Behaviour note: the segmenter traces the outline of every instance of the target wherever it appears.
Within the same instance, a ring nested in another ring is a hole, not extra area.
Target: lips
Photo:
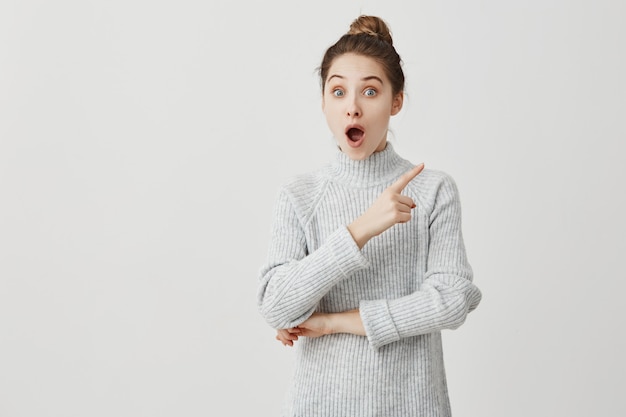
[[[346,127],[345,133],[348,140],[348,144],[352,147],[358,147],[363,141],[365,134],[364,128],[360,125],[353,124]]]

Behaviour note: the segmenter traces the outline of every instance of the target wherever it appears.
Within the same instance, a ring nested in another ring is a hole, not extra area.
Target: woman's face
[[[341,150],[354,160],[362,160],[367,158],[375,152],[385,149],[388,128],[390,117],[398,113],[402,109],[403,97],[402,91],[394,96],[391,84],[382,67],[376,60],[365,56],[348,53],[335,58],[328,72],[328,76],[325,82],[322,104],[322,108],[329,126]]]

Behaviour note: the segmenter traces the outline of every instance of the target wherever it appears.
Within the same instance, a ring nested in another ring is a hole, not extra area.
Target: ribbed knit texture
[[[416,202],[410,222],[396,225],[371,240],[360,251],[346,227],[368,209],[379,195],[413,164],[398,155],[390,142],[385,149],[362,161],[354,161],[338,150],[334,162],[315,172],[297,176],[283,185],[278,195],[267,263],[261,268],[258,300],[260,312],[271,326],[278,329],[298,326],[314,312],[338,312],[359,308],[368,337],[338,334],[314,338],[303,337],[295,343],[296,361],[294,380],[284,408],[283,417],[413,417],[451,416],[444,368],[440,330],[459,327],[481,299],[481,292],[472,284],[473,273],[467,259],[461,231],[461,209],[458,190],[451,176],[441,171],[425,168],[403,191]]]

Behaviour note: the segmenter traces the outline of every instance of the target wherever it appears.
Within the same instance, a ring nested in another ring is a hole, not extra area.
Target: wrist
[[[355,309],[339,313],[333,313],[329,315],[330,322],[329,327],[330,333],[346,333],[364,336],[366,335],[364,327],[361,319],[359,309]]]
[[[358,218],[349,225],[348,226],[348,230],[359,248],[360,249],[364,248],[363,247],[372,237],[371,235],[364,226],[361,218]]]

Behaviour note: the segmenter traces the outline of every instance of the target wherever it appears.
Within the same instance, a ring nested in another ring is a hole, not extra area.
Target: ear
[[[402,108],[403,104],[403,96],[404,98],[403,92],[399,92],[393,99],[392,103],[391,114],[392,116],[397,114],[398,113],[399,113]]]

